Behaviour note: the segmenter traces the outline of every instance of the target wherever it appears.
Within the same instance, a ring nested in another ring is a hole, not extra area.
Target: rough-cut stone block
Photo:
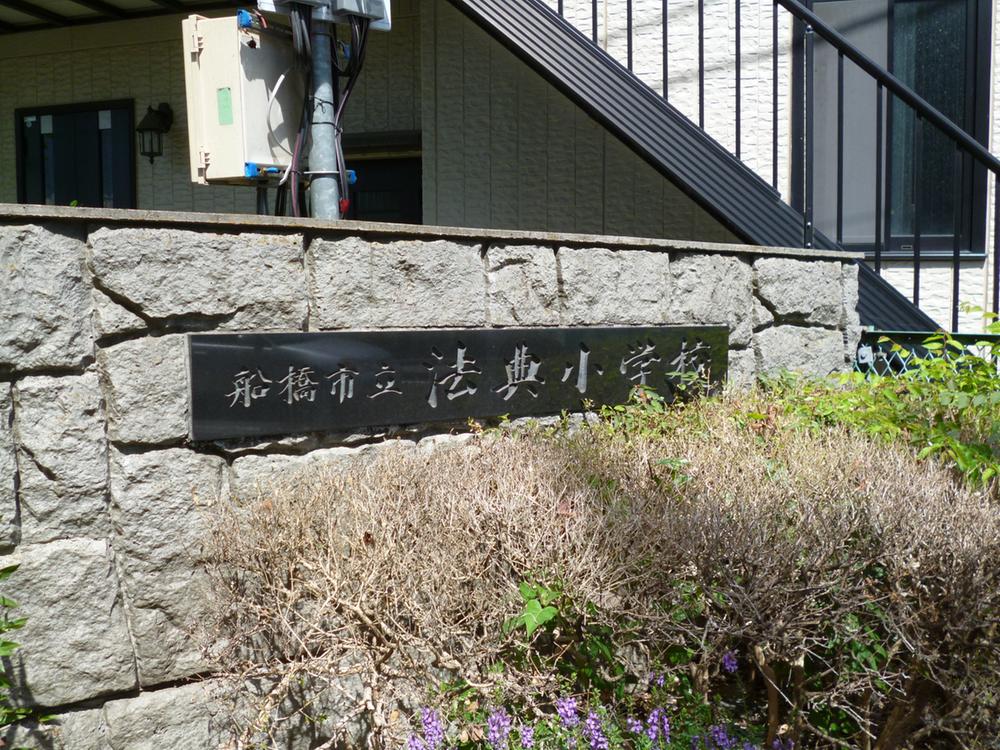
[[[234,460],[231,471],[231,493],[234,498],[252,498],[280,486],[285,482],[294,480],[302,472],[312,469],[341,466],[351,462],[371,460],[388,451],[401,451],[414,450],[417,445],[411,440],[387,440],[380,443],[364,445],[356,448],[340,447],[316,450],[303,455],[249,455]]]
[[[26,371],[34,369],[79,367],[93,352],[90,285],[85,272],[85,247],[84,242],[40,226],[0,226],[0,366],[0,370]]]
[[[146,322],[141,318],[120,305],[101,292],[95,289],[93,293],[94,313],[94,327],[98,337],[136,332],[144,330],[147,326]]]
[[[41,724],[34,722],[24,722],[13,726],[5,727],[2,735],[8,747],[26,750],[110,750],[106,737],[107,731],[102,708],[55,715],[51,721]]]
[[[613,251],[602,248],[563,248],[557,253],[562,282],[563,308],[561,318],[563,325],[657,325],[665,322],[670,298],[669,267],[668,253],[644,251]]]
[[[751,313],[752,307],[752,280],[751,267],[744,261],[738,258],[719,255],[684,255],[674,259],[671,265],[672,286],[671,293],[670,322],[679,325],[727,325],[730,329],[730,346],[745,346],[749,343],[752,327]]]
[[[102,228],[90,234],[91,262],[96,281],[116,295],[133,302],[148,318],[159,319],[189,316],[219,317],[219,327],[228,330],[266,329],[301,329],[307,317],[307,299],[301,235],[260,234],[217,234],[168,228]]]
[[[107,461],[104,417],[97,373],[88,372],[81,376],[51,377],[46,376],[28,377],[19,381],[14,390],[16,431],[20,472],[21,543],[34,544],[74,537],[107,538],[110,527],[107,512]]]
[[[15,525],[16,509],[16,479],[17,473],[12,426],[13,415],[12,410],[12,398],[10,388],[7,384],[0,384],[0,549],[5,549],[16,543],[16,529]]]
[[[115,442],[149,444],[165,443],[182,439],[188,434],[188,384],[186,340],[184,335],[170,335],[129,341],[98,351],[98,364],[104,375],[108,408],[109,436]]]
[[[551,248],[531,246],[502,246],[491,248],[486,255],[490,321],[493,326],[526,326],[559,325],[558,289],[558,277],[555,253]]]
[[[310,245],[311,267],[311,293],[314,301],[311,327],[321,329],[459,326],[481,326],[486,324],[486,282],[479,246],[445,241],[404,241],[378,243],[358,238],[348,238],[339,241],[316,240]]]
[[[189,676],[207,669],[194,630],[209,606],[210,596],[207,579],[199,563],[203,562],[207,510],[224,492],[225,461],[179,448],[140,454],[124,454],[111,449],[111,515],[116,533],[113,541],[126,598],[127,609],[136,651],[140,682],[144,686]]]
[[[755,295],[753,298],[752,325],[754,331],[759,330],[774,323],[774,316]]]
[[[853,361],[856,355],[857,348],[863,331],[858,310],[859,304],[859,290],[858,267],[856,263],[843,263],[842,268],[843,290],[843,316],[842,325],[845,336],[846,355],[849,361]]]
[[[769,309],[773,311],[779,322],[802,323],[836,326],[841,325],[843,305],[843,294],[840,262],[808,261],[786,258],[760,258],[754,264],[757,293]]]
[[[229,746],[222,707],[215,698],[216,683],[204,682],[144,693],[134,698],[112,701],[105,705],[108,747],[112,750],[212,750]]]
[[[728,354],[728,365],[727,382],[729,386],[738,389],[745,389],[750,387],[756,382],[756,356],[753,349],[745,349],[741,350],[730,350]]]
[[[12,660],[18,699],[26,704],[56,706],[135,688],[137,683],[134,658],[114,567],[107,541],[76,539],[21,547],[4,564],[20,564],[7,583],[4,592],[20,604],[17,614],[28,619],[16,639],[21,645]]]
[[[813,376],[822,376],[845,369],[845,357],[843,335],[841,331],[821,328],[809,328],[786,325],[766,329],[754,335],[754,344],[757,357],[757,368],[759,373],[773,373],[785,370],[793,371]]]

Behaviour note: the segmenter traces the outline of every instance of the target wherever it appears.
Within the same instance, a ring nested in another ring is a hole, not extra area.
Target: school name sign
[[[584,402],[596,405],[623,403],[634,386],[646,386],[670,397],[682,383],[698,377],[718,382],[725,377],[728,359],[728,328],[715,326],[675,327],[418,330],[312,333],[189,334],[191,438],[196,441],[337,431],[351,428],[459,420],[500,416],[533,416],[580,410]]]

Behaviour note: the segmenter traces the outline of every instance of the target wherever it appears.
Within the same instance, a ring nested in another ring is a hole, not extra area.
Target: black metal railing
[[[770,7],[770,50],[758,51],[757,56],[770,54],[770,163],[761,167],[759,143],[756,170],[780,192],[785,157],[792,166],[788,171],[791,187],[782,198],[802,213],[802,246],[813,247],[815,234],[815,193],[818,185],[831,186],[834,193],[834,216],[825,234],[838,243],[865,250],[876,271],[881,274],[887,258],[912,264],[912,302],[920,308],[922,274],[928,257],[951,264],[950,329],[959,330],[961,279],[968,250],[975,249],[983,267],[967,270],[986,274],[988,248],[972,248],[971,221],[964,209],[970,205],[968,191],[977,189],[985,206],[990,179],[968,179],[977,172],[991,177],[995,196],[1000,195],[1000,161],[966,131],[867,55],[799,0],[757,0]],[[870,206],[870,243],[845,243],[845,192],[853,188],[845,184],[845,116],[858,104],[845,95],[845,70],[860,70],[874,86],[874,123],[875,158],[870,177],[874,184],[874,206]],[[930,131],[947,140],[954,152],[953,225],[949,252],[936,246],[934,254],[926,252],[922,182],[924,140]],[[660,15],[662,53],[662,97],[670,103],[670,27],[692,22],[689,15],[693,9],[696,17],[697,109],[689,118],[711,134],[713,123],[706,123],[706,3],[714,0],[662,0]],[[816,168],[816,54],[817,36],[836,57],[836,164],[834,170]],[[904,250],[896,249],[900,233],[892,228],[902,213],[893,213],[893,171],[885,166],[891,156],[893,123],[906,113],[912,120],[910,180],[912,201],[907,208],[912,217]],[[749,5],[749,0],[736,0],[733,27],[734,142],[730,152],[738,159],[744,158],[744,106],[742,5]],[[985,306],[1000,314],[1000,201],[995,200],[990,297]],[[633,1],[614,3],[615,13],[624,12],[625,60],[617,60],[634,73],[637,52]],[[577,30],[600,48],[599,3],[590,0],[590,26],[577,20]],[[782,132],[781,100],[799,119],[801,132],[794,137]],[[782,85],[781,70],[789,60],[798,85]],[[782,48],[782,33],[790,28],[780,17],[779,9],[789,14],[792,40]],[[548,6],[565,18],[567,0],[550,0]],[[979,232],[985,244],[986,219],[984,214]],[[783,149],[784,138],[793,145]]]

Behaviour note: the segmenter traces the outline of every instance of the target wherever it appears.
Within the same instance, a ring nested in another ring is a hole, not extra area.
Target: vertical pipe
[[[779,90],[778,75],[778,7],[777,0],[772,2],[772,186],[777,192],[778,188],[778,94]]]
[[[627,46],[627,66],[630,71],[633,70],[633,4],[632,0],[626,0]]]
[[[877,83],[876,92],[877,99],[876,104],[876,153],[875,206],[874,239],[875,272],[881,274],[882,234],[883,179],[883,153],[884,147],[883,140],[883,88],[881,83]]]
[[[844,54],[838,53],[837,106],[837,168],[836,181],[837,185],[836,210],[836,238],[838,243],[843,244],[843,208],[844,186]]]
[[[662,0],[662,59],[663,81],[663,96],[665,100],[668,99],[669,59],[668,8],[668,0]]]
[[[735,154],[738,160],[741,156],[741,26],[740,15],[741,5],[740,0],[735,0],[735,117]]]
[[[704,0],[698,0],[698,54],[699,76],[699,127],[704,130],[705,124],[704,114],[705,110],[704,101],[704,76],[705,72],[704,57]]]
[[[597,0],[592,0],[592,41],[596,46],[598,43],[598,4]]]
[[[564,15],[564,0],[558,0],[558,13],[562,18]]]
[[[813,205],[814,181],[813,177],[814,127],[814,82],[813,78],[814,58],[814,41],[815,35],[811,26],[806,26],[804,35],[805,55],[804,83],[805,95],[805,114],[804,173],[805,177],[804,196],[804,246],[809,249],[813,244]]]
[[[952,305],[951,330],[956,333],[959,328],[959,318],[960,272],[961,268],[960,263],[962,223],[962,181],[963,155],[960,148],[956,148],[954,161],[955,165],[954,186],[954,233],[952,251]]]
[[[310,37],[312,52],[313,103],[310,130],[312,142],[309,153],[309,167],[311,174],[310,194],[313,218],[340,219],[338,176],[338,169],[335,144],[334,101],[331,37],[330,22],[318,20],[314,15]]]
[[[913,304],[919,307],[920,293],[921,255],[921,178],[922,166],[920,157],[922,153],[923,119],[919,114],[915,112],[912,152],[913,177],[912,181],[913,201]]]

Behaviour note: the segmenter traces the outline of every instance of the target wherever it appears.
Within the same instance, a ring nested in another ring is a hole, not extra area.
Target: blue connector
[[[253,24],[253,16],[248,10],[242,9],[238,9],[236,15],[238,28],[243,29],[252,28]]]
[[[259,166],[255,163],[245,163],[245,177],[251,179],[260,177],[260,171]]]
[[[357,174],[355,170],[349,169],[347,172],[347,181],[349,185],[355,185],[358,180]]]

